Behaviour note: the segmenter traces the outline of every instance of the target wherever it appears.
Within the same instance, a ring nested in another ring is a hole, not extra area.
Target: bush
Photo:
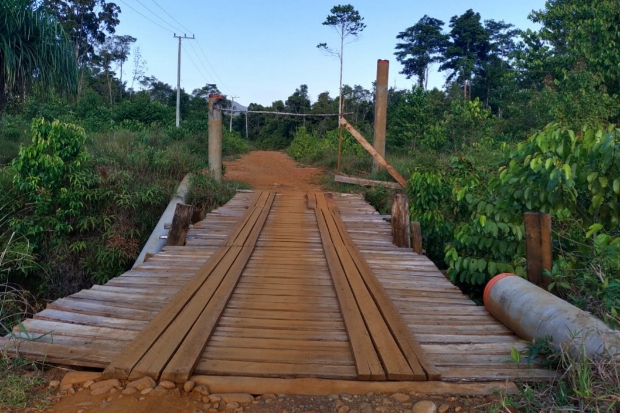
[[[247,187],[246,185],[241,184],[231,181],[225,181],[218,183],[209,173],[201,173],[190,177],[190,183],[189,190],[185,200],[186,203],[194,206],[194,208],[200,210],[202,217],[213,209],[226,203],[235,195],[237,189]]]
[[[231,132],[224,128],[223,133],[222,152],[223,156],[228,156],[232,155],[248,153],[250,149],[248,142],[241,137],[240,133],[235,131]]]

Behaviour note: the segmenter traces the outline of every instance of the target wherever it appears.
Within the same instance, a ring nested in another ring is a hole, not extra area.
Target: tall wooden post
[[[377,65],[376,95],[375,102],[375,115],[374,134],[373,145],[376,151],[385,159],[385,148],[386,130],[388,86],[389,60],[378,60]],[[373,172],[379,171],[380,165],[377,161],[373,159]]]
[[[553,262],[551,226],[551,218],[550,214],[539,213],[535,212],[524,213],[524,224],[526,236],[526,249],[527,271],[528,280],[542,288],[547,289],[551,281],[550,277],[543,276],[542,270],[546,270],[551,271]]]
[[[223,100],[223,96],[218,94],[213,94],[209,96],[208,130],[208,155],[209,169],[218,183],[222,181],[222,118],[221,103]]]
[[[408,199],[405,193],[396,193],[393,199],[391,211],[391,222],[393,239],[393,243],[398,247],[407,248],[411,247],[410,219]]]
[[[412,247],[414,252],[420,255],[424,254],[423,253],[422,235],[421,226],[420,222],[415,221],[411,223],[412,243]]]
[[[181,246],[185,245],[187,235],[192,218],[193,212],[193,206],[179,203],[176,206],[175,212],[170,230],[167,239],[166,246]]]

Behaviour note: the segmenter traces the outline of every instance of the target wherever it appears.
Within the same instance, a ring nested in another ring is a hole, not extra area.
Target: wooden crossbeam
[[[189,334],[189,341],[195,344],[198,339],[204,338],[204,334],[190,333],[197,320],[205,311],[208,306],[210,310],[219,309],[218,319],[250,255],[276,194],[268,192],[257,192],[252,199],[246,213],[224,243],[198,271],[195,275],[170,301],[104,371],[102,378],[136,379],[147,375],[157,379]],[[198,355],[195,346],[187,357],[189,361],[185,364],[176,359],[173,367],[180,365],[194,367],[206,343],[206,339],[200,348]],[[190,376],[192,371],[184,372],[175,369],[168,371],[168,375]],[[243,244],[249,240],[252,245],[244,250]],[[219,290],[228,275],[232,277],[224,284],[223,290]],[[206,332],[207,340],[212,332]],[[212,303],[213,296],[218,297]]]

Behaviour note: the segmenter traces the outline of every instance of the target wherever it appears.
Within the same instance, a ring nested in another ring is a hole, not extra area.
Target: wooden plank
[[[185,244],[185,239],[191,223],[193,212],[193,206],[178,203],[175,210],[171,227],[167,236],[166,246],[181,246]]]
[[[409,205],[407,195],[403,193],[396,193],[392,199],[391,216],[391,223],[393,242],[397,247],[406,248],[411,248],[410,220]]]
[[[551,222],[551,218],[550,214],[546,214],[533,212],[527,212],[523,214],[526,237],[526,255],[528,280],[533,283],[546,290],[551,282],[551,278],[543,275],[543,270],[551,271],[553,254],[552,249]]]
[[[396,181],[400,184],[402,188],[405,188],[408,182],[379,154],[371,144],[367,142],[365,138],[351,125],[344,118],[340,118],[340,124],[344,126],[351,134],[364,148],[368,152],[376,159],[378,163],[384,167]]]
[[[260,234],[271,209],[276,193],[270,193],[260,214],[247,237],[243,242],[244,246],[233,266],[227,272],[225,278],[192,327],[185,339],[166,366],[161,375],[161,379],[181,383],[187,381],[192,374],[196,365],[220,319],[225,308],[254,249],[254,245]],[[239,237],[237,242],[241,242]]]
[[[334,175],[334,181],[336,182],[359,185],[362,186],[370,186],[372,187],[377,186],[395,189],[402,189],[401,185],[397,183],[372,180],[340,175]]]
[[[332,394],[342,394],[363,395],[369,392],[391,394],[396,392],[421,394],[427,396],[491,396],[499,394],[518,394],[518,389],[514,383],[504,380],[478,383],[427,382],[393,382],[389,381],[377,382],[370,382],[350,380],[326,380],[314,378],[270,378],[217,376],[213,375],[208,376],[196,375],[190,379],[197,384],[207,386],[212,393],[234,393],[306,395],[325,396]]]
[[[264,363],[244,361],[215,360],[209,359],[203,359],[197,364],[196,371],[199,374],[220,375],[222,374],[248,376],[275,377],[316,377],[334,379],[356,379],[356,371],[354,366],[333,366],[321,364],[301,364],[279,363]]]
[[[416,221],[412,222],[411,221],[411,225],[412,243],[413,250],[416,254],[423,255],[422,237],[421,224]]]
[[[347,231],[345,224],[340,218],[336,205],[332,199],[327,200],[328,205],[332,211],[332,216],[338,231],[363,279],[366,286],[371,294],[383,316],[400,349],[415,372],[419,366],[426,372],[429,380],[439,380],[441,376],[440,372],[434,367],[400,315],[392,300],[385,290],[351,238]]]
[[[315,213],[321,236],[326,257],[342,313],[356,365],[359,380],[384,380],[386,376],[376,351],[371,340],[355,298],[347,280],[335,249],[330,238],[324,214],[325,209],[320,206],[325,201],[315,194],[309,194],[316,197],[317,205]]]
[[[334,351],[334,349],[313,350],[291,349],[266,349],[223,347],[209,347],[203,354],[202,359],[241,361],[302,364],[323,364],[333,366],[339,365],[350,366],[354,366],[354,361],[349,351]]]

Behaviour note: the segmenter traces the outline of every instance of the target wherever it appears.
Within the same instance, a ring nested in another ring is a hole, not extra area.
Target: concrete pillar
[[[223,96],[218,94],[211,94],[209,97],[209,103],[208,107],[209,111],[208,120],[208,157],[209,169],[218,183],[222,181],[222,118],[221,103],[223,100]]]
[[[374,136],[373,145],[376,151],[385,159],[386,120],[387,116],[388,75],[389,71],[389,60],[377,60],[377,67],[376,93],[375,104],[375,113]],[[379,170],[380,166],[376,160],[373,160],[373,173]]]

